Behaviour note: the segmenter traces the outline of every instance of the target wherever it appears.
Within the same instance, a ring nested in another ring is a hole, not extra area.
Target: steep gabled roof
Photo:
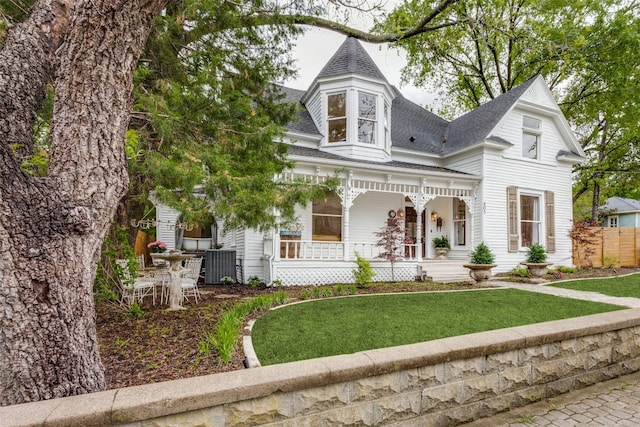
[[[512,107],[522,95],[533,83],[537,77],[537,75],[524,83],[508,91],[487,103],[454,120],[449,124],[448,133],[444,150],[445,154],[462,148],[488,138],[491,131]]]
[[[286,102],[295,103],[298,108],[298,120],[290,122],[287,126],[289,130],[308,134],[321,136],[320,131],[319,131],[308,110],[301,105],[301,99],[305,93],[305,91],[281,86],[279,88],[285,96],[283,101]]]
[[[320,72],[316,78],[317,79],[347,74],[356,74],[360,76],[373,78],[387,82],[386,78],[358,40],[352,37],[348,37]]]
[[[391,139],[394,147],[398,147],[430,153],[439,153],[441,145],[448,122],[444,119],[432,113],[407,99],[394,87],[396,96],[392,102],[391,111]]]
[[[600,206],[600,209],[613,212],[629,212],[640,211],[640,200],[631,199],[619,197],[612,197],[607,199],[605,204],[602,206]]]

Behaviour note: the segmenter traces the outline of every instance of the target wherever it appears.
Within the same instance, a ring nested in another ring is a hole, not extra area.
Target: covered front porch
[[[464,265],[468,262],[464,260],[437,259],[420,261],[404,260],[394,263],[392,275],[390,262],[374,259],[370,261],[375,273],[374,282],[391,281],[404,281],[427,280],[442,283],[456,283],[473,281]],[[276,282],[284,286],[297,285],[318,285],[342,283],[353,283],[354,279],[353,271],[356,267],[355,259],[349,262],[341,260],[327,261],[311,261],[299,260],[294,262],[288,261],[271,264],[272,274]]]
[[[357,254],[369,261],[376,272],[376,281],[392,280],[390,261],[383,259],[384,247],[379,244],[380,236],[376,234],[384,230],[390,221],[396,221],[403,232],[395,253],[399,259],[393,266],[394,280],[413,280],[420,275],[422,262],[439,257],[432,243],[433,238],[444,236],[450,241],[451,247],[446,257],[460,265],[456,279],[463,279],[462,265],[467,259],[472,246],[474,223],[475,196],[478,180],[469,178],[459,180],[401,175],[393,176],[350,170],[342,180],[341,185],[334,193],[327,193],[325,200],[298,209],[298,223],[293,227],[268,233],[264,237],[264,252],[271,279],[287,284],[351,283]],[[288,178],[313,178],[297,173]]]

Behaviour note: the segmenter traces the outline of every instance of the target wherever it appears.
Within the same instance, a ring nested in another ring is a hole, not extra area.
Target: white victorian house
[[[359,42],[348,37],[306,91],[284,88],[288,100],[300,104],[300,120],[290,124],[286,136],[290,145],[289,158],[295,161],[295,168],[280,178],[300,177],[321,180],[338,170],[342,182],[335,194],[328,194],[324,202],[298,207],[301,230],[274,230],[266,234],[255,230],[235,230],[219,237],[226,250],[233,250],[245,282],[253,275],[269,284],[276,280],[285,285],[353,282],[355,252],[370,260],[377,273],[375,280],[390,280],[390,263],[375,257],[381,252],[375,235],[391,216],[403,220],[409,240],[394,268],[396,280],[413,280],[418,273],[438,264],[432,238],[447,235],[452,246],[446,258],[465,262],[475,245],[484,241],[496,255],[496,272],[510,270],[524,260],[527,245],[539,243],[546,247],[549,261],[559,265],[572,265],[570,232],[572,216],[571,166],[582,161],[585,155],[542,77],[535,77],[486,104],[452,121],[448,121],[407,100],[395,87],[391,86]],[[177,221],[178,214],[165,206],[157,205],[158,221]],[[172,227],[163,232],[159,227],[157,236],[171,245],[177,245]]]

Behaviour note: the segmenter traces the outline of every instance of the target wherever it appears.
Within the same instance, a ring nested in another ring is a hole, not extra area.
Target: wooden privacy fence
[[[573,264],[581,268],[590,267],[632,267],[640,266],[640,228],[630,227],[622,227],[618,228],[610,227],[588,227],[573,235]]]

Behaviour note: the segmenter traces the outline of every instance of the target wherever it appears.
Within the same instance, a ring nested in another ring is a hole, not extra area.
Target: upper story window
[[[342,142],[346,142],[347,132],[347,123],[346,92],[341,92],[328,95],[328,139],[329,143]]]
[[[389,148],[390,138],[390,131],[389,120],[390,122],[389,113],[389,104],[385,102],[384,105],[384,118],[383,116],[384,124],[384,145],[387,150]]]
[[[359,92],[358,95],[358,142],[371,144],[375,144],[376,140],[375,136],[376,134],[376,114],[377,98],[375,95]]]
[[[531,159],[538,159],[539,153],[539,145],[541,133],[541,120],[523,116],[523,146],[522,153],[523,157]]]

